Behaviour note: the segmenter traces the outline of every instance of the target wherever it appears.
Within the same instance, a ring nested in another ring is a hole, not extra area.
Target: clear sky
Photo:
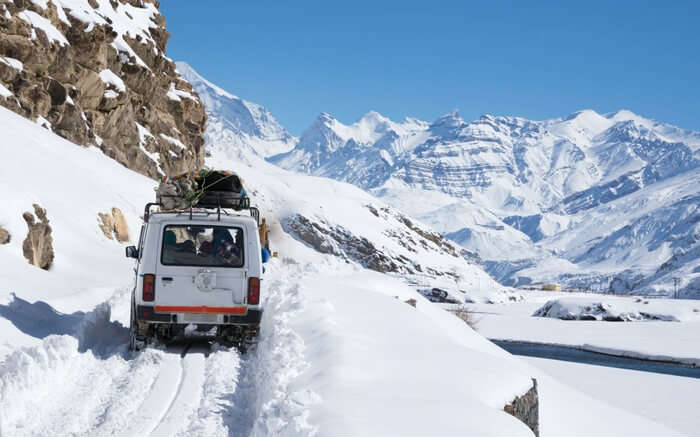
[[[173,59],[186,61],[212,82],[243,98],[264,105],[293,134],[299,135],[321,111],[330,113],[344,123],[352,123],[371,109],[397,120],[410,116],[430,121],[457,108],[467,121],[486,113],[541,119],[565,116],[579,109],[593,109],[601,113],[625,109],[685,128],[700,130],[700,1],[517,1],[349,1],[207,1],[161,0],[161,9],[171,35],[166,54]]]

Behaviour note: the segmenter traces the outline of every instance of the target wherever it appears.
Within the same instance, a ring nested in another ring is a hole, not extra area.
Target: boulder
[[[98,225],[105,236],[109,239],[113,239],[119,242],[124,243],[129,242],[130,238],[126,220],[121,210],[116,207],[112,209],[110,213],[98,213]]]
[[[34,203],[34,215],[30,212],[24,212],[23,217],[27,224],[28,228],[28,233],[26,238],[23,243],[23,254],[29,263],[42,269],[47,270],[50,268],[54,258],[54,251],[52,245],[52,230],[49,224],[46,211],[38,205]]]
[[[9,232],[1,226],[0,227],[0,244],[6,244],[10,242],[11,238],[11,236]]]

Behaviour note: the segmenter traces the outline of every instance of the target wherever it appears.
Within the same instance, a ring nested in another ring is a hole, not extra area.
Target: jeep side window
[[[164,230],[161,255],[161,261],[162,265],[181,266],[226,267],[242,267],[244,263],[243,229],[236,227],[193,225],[167,225]]]
[[[139,236],[137,250],[138,248],[138,259],[140,262],[143,252],[143,248],[145,229],[145,224],[141,226],[140,234]]]

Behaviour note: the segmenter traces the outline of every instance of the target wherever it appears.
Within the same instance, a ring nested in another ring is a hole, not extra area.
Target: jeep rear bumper
[[[171,312],[156,311],[157,307],[142,305],[137,305],[137,320],[141,321],[170,324],[197,323],[197,320],[187,320],[188,313],[175,311]],[[217,322],[211,324],[244,325],[256,325],[260,323],[263,311],[262,309],[248,309],[245,314],[235,314],[241,311],[230,311],[228,314],[223,312],[210,313],[206,311],[200,312],[210,316],[216,317]]]

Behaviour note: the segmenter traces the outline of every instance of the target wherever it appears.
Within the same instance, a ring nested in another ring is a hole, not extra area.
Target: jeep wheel
[[[129,339],[129,350],[134,351],[138,351],[142,350],[145,345],[144,341],[139,339],[137,335],[138,326],[137,325],[134,308],[132,305],[131,310],[130,318]]]

